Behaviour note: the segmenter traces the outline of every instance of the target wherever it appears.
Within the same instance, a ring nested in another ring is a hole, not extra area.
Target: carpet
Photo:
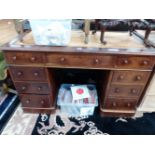
[[[9,121],[1,134],[4,135],[154,135],[155,133],[155,112],[149,113],[144,113],[140,112],[135,115],[134,117],[130,118],[126,118],[102,117],[99,115],[97,109],[95,112],[93,116],[73,117],[68,117],[65,113],[61,113],[59,109],[57,109],[55,114],[48,115],[46,114],[34,114],[24,113],[22,109],[20,104]]]
[[[105,135],[154,135],[155,133],[155,113],[145,113],[139,117],[127,118],[128,119],[122,118],[106,117],[102,117],[98,114],[97,110],[93,116],[77,117],[67,117],[67,115],[62,113],[61,114],[59,110],[57,110],[56,114],[52,115],[47,115],[45,114],[39,115],[38,119],[32,132],[32,135],[100,135],[98,134]]]
[[[3,129],[11,117],[17,107],[19,103],[19,100],[17,95],[13,93],[10,92],[6,94],[5,95],[0,97],[0,133],[1,133]]]
[[[21,104],[19,104],[14,113],[7,124],[6,125],[1,134],[2,135],[31,135],[32,132],[39,114],[34,114],[24,113],[22,109]]]

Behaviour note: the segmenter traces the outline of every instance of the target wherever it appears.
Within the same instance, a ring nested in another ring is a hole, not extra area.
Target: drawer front
[[[140,71],[142,72],[138,71],[115,71],[113,72],[112,83],[130,83],[134,84],[133,83],[140,84],[144,84],[148,81],[149,75],[150,77],[151,72],[147,71]]]
[[[135,110],[137,106],[137,100],[125,99],[121,99],[109,98],[105,100],[105,105],[104,103],[103,108],[117,110]]]
[[[143,86],[133,85],[134,86],[130,85],[111,85],[109,89],[109,91],[108,96],[123,97],[139,97],[141,94],[143,90]]]
[[[42,94],[49,94],[50,92],[50,91],[49,87],[47,83],[36,83],[32,82],[34,83],[26,82],[16,82],[14,83],[16,88],[19,93],[27,93]]]
[[[143,70],[147,69],[145,70],[149,69],[152,69],[154,64],[153,65],[153,61],[151,57],[138,57],[134,56],[136,57],[132,56],[119,56],[117,57],[116,66],[114,67],[119,68],[126,69],[124,68],[129,69],[145,69]]]
[[[105,55],[105,56],[88,55],[84,54],[79,55],[73,54],[47,54],[47,66],[50,65],[48,66],[65,67],[69,67],[74,68],[72,67],[93,68],[91,69],[96,68],[113,68],[114,66],[115,61],[115,57]]]
[[[9,67],[9,70],[13,79],[13,80],[18,81],[22,80],[23,81],[32,81],[30,80],[35,81],[47,81],[47,76],[45,68],[40,68],[24,67]]]
[[[5,57],[8,64],[22,64],[20,65],[25,64],[40,64],[44,63],[44,55],[43,53],[33,52],[34,53],[28,52],[5,52]]]
[[[47,95],[33,95],[21,94],[20,97],[22,105],[22,107],[33,108],[49,108],[54,107],[54,103],[52,97],[53,96]]]

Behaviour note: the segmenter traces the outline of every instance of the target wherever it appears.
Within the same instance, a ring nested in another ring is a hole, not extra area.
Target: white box
[[[33,35],[35,43],[38,45],[42,45],[59,46],[65,46],[70,42],[71,34],[71,30],[72,20],[68,19],[60,20],[48,19],[50,20],[29,20]]]
[[[91,92],[91,94],[93,94],[92,98],[89,98],[87,101],[87,103],[84,103],[79,100],[76,100],[79,102],[75,102],[73,99],[72,93],[71,91],[71,87],[74,86],[74,84],[62,84],[60,87],[58,94],[57,103],[58,107],[59,105],[60,107],[61,112],[65,113],[69,116],[75,117],[82,116],[93,115],[94,113],[95,107],[99,106],[98,105],[98,100],[97,93],[95,85],[90,84],[86,85]],[[78,85],[76,84],[75,84],[76,87]],[[92,101],[94,102],[91,102]]]

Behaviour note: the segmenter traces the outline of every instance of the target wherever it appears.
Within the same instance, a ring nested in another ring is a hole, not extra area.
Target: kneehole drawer
[[[74,53],[76,54],[68,54],[70,53],[64,54],[56,54],[52,53],[54,54],[46,54],[47,61],[47,65],[58,66],[68,67],[72,67],[93,68],[105,68],[103,67],[113,68],[114,66],[115,58],[109,55],[102,56],[98,56],[91,54],[90,55],[86,54],[81,54],[81,55]]]

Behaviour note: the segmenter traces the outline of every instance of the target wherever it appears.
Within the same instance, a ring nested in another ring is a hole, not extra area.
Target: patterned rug
[[[144,116],[140,115],[137,117],[130,118],[126,119],[122,118],[102,117],[96,112],[95,115],[91,116],[79,117],[69,117],[65,114],[60,113],[58,109],[55,115],[47,115],[45,114],[39,115],[38,119],[32,132],[33,135],[96,135],[100,134],[107,135],[151,135],[155,134],[155,113],[144,113]]]
[[[2,135],[31,135],[32,132],[35,125],[37,119],[39,115],[38,114],[34,114],[24,113],[21,107],[21,105],[20,103],[13,115],[10,119],[9,121],[3,130]]]
[[[18,96],[14,93],[10,92],[6,94],[4,94],[4,95],[0,97],[0,133],[1,133],[3,129],[11,117],[17,107],[19,103],[19,101]]]
[[[41,115],[35,114],[23,113],[21,106],[22,105],[19,105],[14,114],[9,121],[4,129],[2,133],[2,135],[100,135],[154,135],[155,133],[155,112],[149,113],[138,113],[132,118],[126,118],[128,119],[123,118],[101,117],[96,110],[95,113],[93,116],[75,117],[68,117],[65,113],[61,113],[58,109],[55,114],[48,115],[46,114],[39,114]]]

